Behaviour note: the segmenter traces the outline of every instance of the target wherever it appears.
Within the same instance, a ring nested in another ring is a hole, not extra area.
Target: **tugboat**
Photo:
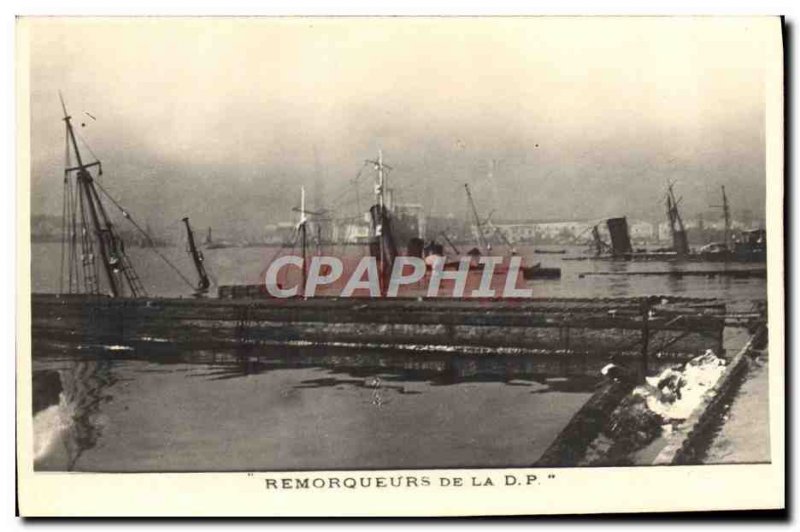
[[[765,262],[767,254],[766,233],[766,229],[757,229],[741,232],[739,236],[734,238],[733,245],[733,256],[735,260],[747,262]]]
[[[505,244],[509,251],[509,258],[518,255],[515,247],[502,230],[492,224],[490,215],[485,222],[480,219],[472,194],[467,183],[464,185],[467,197],[474,219],[474,224],[478,238],[478,245],[484,250],[487,255],[491,253],[492,247],[488,239],[483,230],[485,224],[489,230]],[[540,262],[530,266],[522,266],[523,278],[527,280],[540,279],[560,279],[561,275],[561,268],[542,267]],[[478,247],[474,247],[467,253],[472,259],[475,269],[481,269],[482,265],[476,261],[482,255],[481,251]]]

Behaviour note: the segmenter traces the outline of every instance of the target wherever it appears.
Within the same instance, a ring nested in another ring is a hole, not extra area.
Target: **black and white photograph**
[[[591,475],[654,475],[677,475],[692,465],[684,490],[692,492],[692,479],[763,467],[762,489],[730,498],[731,507],[773,507],[783,495],[783,125],[782,20],[777,17],[296,17],[21,17],[17,22],[21,148],[19,245],[27,258],[18,344],[18,457],[25,483],[104,479],[95,489],[113,490],[116,478],[189,479],[198,473],[235,475],[264,497],[312,493],[392,495],[463,489],[489,497],[575,490]],[[49,499],[43,514],[71,513]]]

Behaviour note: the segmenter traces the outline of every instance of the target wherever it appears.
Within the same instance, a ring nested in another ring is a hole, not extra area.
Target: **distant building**
[[[359,243],[364,244],[368,243],[371,235],[371,222],[369,213],[364,213],[362,217],[354,217],[345,219],[341,219],[331,222],[331,242],[338,243]]]
[[[640,220],[629,220],[629,229],[630,235],[633,240],[649,242],[652,241],[658,241],[660,233],[659,224]]]
[[[357,243],[364,244],[368,243],[371,235],[371,228],[369,223],[363,222],[358,222],[356,223],[347,223],[342,225],[337,233],[337,242],[346,243]]]
[[[392,228],[396,243],[403,247],[410,238],[424,238],[427,230],[427,221],[422,204],[395,204],[392,210]],[[372,221],[369,213],[365,213],[360,217],[354,217],[336,220],[329,223],[331,241],[338,243],[355,243],[364,244],[368,243],[372,235]]]
[[[540,243],[551,242],[567,243],[573,241],[586,232],[589,222],[582,220],[565,220],[561,221],[503,221],[494,222],[493,225],[502,231],[511,242],[536,242]]]
[[[291,242],[294,236],[296,228],[296,224],[289,222],[281,222],[276,224],[270,224],[265,227],[264,243],[271,244],[285,244]]]

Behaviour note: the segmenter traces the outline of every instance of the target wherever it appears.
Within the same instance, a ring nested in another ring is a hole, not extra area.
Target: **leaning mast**
[[[204,259],[202,252],[199,251],[196,244],[193,232],[190,226],[188,217],[184,217],[182,220],[186,227],[189,250],[188,250],[192,257],[199,279],[196,291],[198,295],[203,294],[208,291],[210,284],[208,276],[203,263]]]
[[[469,204],[472,212],[475,219],[475,225],[478,233],[479,241],[480,245],[483,247],[485,252],[487,252],[491,250],[489,245],[484,235],[481,222],[470,190],[468,184],[464,184]]]
[[[98,287],[93,269],[94,256],[91,239],[87,237],[87,232],[85,213],[88,212],[91,224],[99,249],[104,272],[112,297],[119,297],[123,295],[123,286],[116,274],[121,271],[127,281],[131,295],[135,297],[146,295],[144,288],[124,250],[124,243],[116,233],[98,194],[90,169],[96,167],[99,175],[103,175],[100,160],[85,164],[79,148],[70,116],[67,112],[63,97],[59,94],[64,115],[67,139],[67,157],[71,147],[78,165],[72,167],[67,164],[64,175],[66,198],[70,209],[79,209],[81,216],[81,232],[82,260],[84,268],[84,288],[96,294]],[[68,231],[65,225],[65,234],[70,232],[70,246],[74,245],[78,229],[74,222]],[[69,177],[75,175],[75,187],[74,196]],[[75,257],[73,249],[69,256]],[[70,278],[70,293],[72,289],[72,283]]]
[[[675,197],[672,183],[668,184],[668,190],[666,199],[668,219],[673,240],[673,246],[679,257],[685,257],[689,252],[689,247],[685,227],[678,211],[678,201]]]
[[[724,242],[727,249],[730,250],[729,240],[730,238],[730,212],[724,184],[721,187],[723,203],[723,210],[725,227],[724,228]]]

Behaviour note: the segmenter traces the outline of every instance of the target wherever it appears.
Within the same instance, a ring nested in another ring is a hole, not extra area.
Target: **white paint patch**
[[[677,421],[687,419],[700,404],[704,396],[718,381],[726,369],[726,361],[716,356],[711,350],[707,350],[705,354],[694,358],[688,362],[680,372],[669,368],[661,372],[658,376],[647,378],[647,385],[638,387],[634,392],[645,397],[648,408],[669,421]],[[671,377],[680,380],[679,390],[680,398],[674,393],[674,388],[665,386],[659,389],[657,385]]]
[[[63,392],[59,397],[59,403],[50,406],[36,414],[33,419],[34,447],[34,463],[50,456],[59,445],[63,446],[73,423],[73,410],[67,403]]]

